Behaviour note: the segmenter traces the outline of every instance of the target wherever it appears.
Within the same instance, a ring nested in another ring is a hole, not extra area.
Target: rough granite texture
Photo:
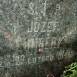
[[[53,77],[48,75],[46,74],[50,73],[55,76],[54,77],[58,77],[58,74],[57,76],[52,73],[56,72],[61,72],[64,67],[63,63],[66,61],[67,63],[71,61],[76,55],[76,53],[77,47],[76,49],[77,43],[77,0],[0,0],[0,77]],[[54,72],[50,72],[53,70],[54,70]],[[44,65],[42,64],[45,63]],[[56,64],[57,62],[57,66]],[[61,66],[58,66],[59,65]]]

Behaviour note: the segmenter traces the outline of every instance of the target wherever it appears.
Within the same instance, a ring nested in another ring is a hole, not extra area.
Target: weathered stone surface
[[[48,70],[51,68],[44,66],[46,67],[44,67],[38,63],[40,63],[48,61],[53,63],[53,61],[58,60],[63,63],[66,59],[68,63],[69,62],[72,60],[76,53],[76,49],[77,43],[76,45],[77,39],[77,0],[37,0],[0,0],[0,76],[3,77],[40,77],[39,74],[43,77],[47,76],[45,75],[44,74],[49,71],[45,71],[48,69]],[[57,67],[54,67],[54,71],[55,69]],[[51,63],[50,66],[52,66]],[[31,71],[34,70],[33,72]],[[60,69],[60,66],[59,67]]]

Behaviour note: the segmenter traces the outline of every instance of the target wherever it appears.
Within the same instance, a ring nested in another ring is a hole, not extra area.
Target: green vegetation
[[[62,76],[60,77],[77,77],[77,62],[71,64],[67,66],[66,66]]]

